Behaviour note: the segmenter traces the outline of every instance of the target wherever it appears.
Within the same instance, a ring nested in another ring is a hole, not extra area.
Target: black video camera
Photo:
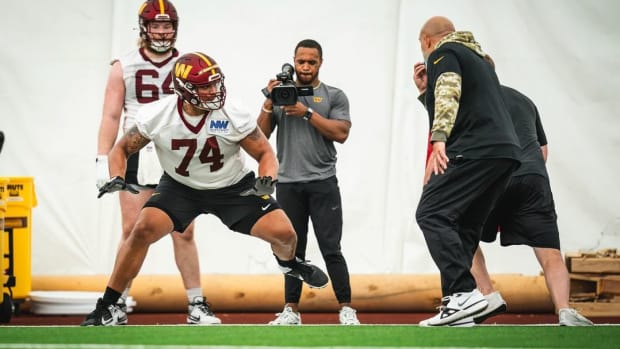
[[[292,105],[296,104],[299,96],[313,96],[313,90],[312,86],[296,86],[293,77],[295,71],[293,65],[286,63],[282,65],[281,73],[276,74],[276,79],[281,82],[281,84],[273,88],[270,95],[266,87],[262,91],[265,96],[271,98],[274,106]]]

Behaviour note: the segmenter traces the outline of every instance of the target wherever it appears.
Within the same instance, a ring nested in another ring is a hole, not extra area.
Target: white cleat
[[[215,316],[213,312],[210,309],[210,304],[206,302],[205,298],[201,296],[193,298],[195,299],[192,302],[188,304],[188,313],[187,322],[188,324],[205,325],[214,325],[221,324],[221,320]]]

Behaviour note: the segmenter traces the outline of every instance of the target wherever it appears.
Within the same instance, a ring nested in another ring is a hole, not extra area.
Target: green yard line
[[[617,347],[620,336],[620,326],[569,327],[549,326],[480,326],[472,328],[423,328],[416,326],[402,326],[364,325],[360,326],[294,326],[284,327],[262,326],[132,326],[106,327],[0,327],[0,343],[73,344],[132,344],[155,345],[221,345],[244,346],[326,347],[335,346],[364,347],[397,347],[402,346],[447,347],[530,348],[610,348]]]

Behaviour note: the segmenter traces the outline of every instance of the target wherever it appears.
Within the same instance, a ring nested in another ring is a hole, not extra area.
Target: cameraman
[[[340,305],[339,322],[345,325],[359,325],[355,309],[350,307],[351,291],[348,267],[341,251],[342,225],[343,221],[341,196],[336,175],[336,152],[334,141],[344,143],[348,136],[351,125],[348,100],[344,92],[337,88],[322,83],[319,79],[319,70],[323,62],[321,45],[313,39],[299,41],[294,51],[295,85],[300,86],[312,86],[313,96],[300,96],[294,105],[274,106],[270,97],[264,101],[257,123],[268,138],[277,125],[277,156],[280,164],[276,192],[277,200],[292,222],[298,237],[296,256],[305,260],[308,230],[308,219],[311,219],[319,247],[332,283],[333,290]],[[270,324],[275,325],[297,325],[302,323],[298,308],[302,287],[301,280],[285,276],[285,308]],[[280,79],[271,79],[266,89],[270,94],[274,87],[283,84]]]

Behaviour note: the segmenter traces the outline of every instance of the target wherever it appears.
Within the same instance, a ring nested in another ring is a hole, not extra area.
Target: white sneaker
[[[339,312],[339,318],[340,324],[345,325],[358,325],[361,323],[360,322],[357,318],[356,314],[356,310],[348,306],[343,306]]]
[[[221,324],[221,320],[215,316],[213,312],[210,309],[210,304],[206,302],[206,298],[199,296],[194,298],[192,302],[188,304],[188,313],[187,322],[188,324],[205,325],[214,325]]]
[[[282,312],[276,314],[276,319],[269,322],[269,325],[301,325],[302,323],[300,313],[293,311],[291,307],[285,306]]]
[[[446,326],[451,327],[471,327],[475,326],[474,318],[472,316],[468,316],[461,319],[455,321],[446,325]],[[433,319],[429,319],[423,320],[419,322],[419,326],[423,327],[427,327],[432,325],[429,325],[429,320]]]
[[[461,319],[460,319],[448,324],[447,326],[452,327],[472,327],[476,325],[476,324],[473,317],[472,316],[468,316]]]
[[[488,302],[488,306],[474,317],[473,320],[476,324],[479,324],[491,317],[506,312],[507,308],[507,304],[506,303],[499,292],[500,291],[496,291],[484,296]]]
[[[582,315],[576,310],[572,308],[561,308],[558,313],[559,317],[559,326],[590,326],[594,325],[593,322],[588,319]]]
[[[473,291],[457,293],[442,298],[442,304],[439,308],[439,313],[431,318],[423,320],[418,324],[421,326],[445,326],[463,319],[467,317],[472,317],[482,311],[488,306],[488,302],[478,289],[474,289]]]
[[[121,325],[126,325],[128,322],[128,316],[127,318],[128,308],[126,302],[126,301],[121,298],[120,297],[117,303],[118,324]]]

